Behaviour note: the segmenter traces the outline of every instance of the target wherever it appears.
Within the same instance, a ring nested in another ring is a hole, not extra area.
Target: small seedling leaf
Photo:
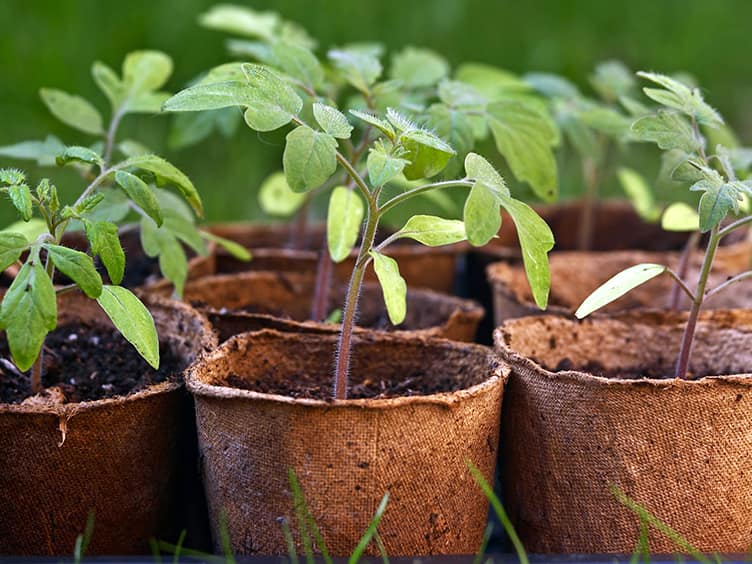
[[[664,273],[667,269],[664,265],[645,263],[627,268],[614,276],[598,288],[585,299],[575,313],[576,318],[581,319],[621,297],[633,289]]]
[[[99,61],[93,63],[91,71],[93,79],[99,88],[105,95],[108,99],[113,109],[118,108],[122,102],[125,94],[125,88],[123,84],[115,71],[107,65]]]
[[[91,298],[96,298],[102,293],[102,280],[94,265],[92,258],[85,253],[59,245],[49,244],[42,245],[47,251],[51,260],[58,269],[77,284],[86,295]]]
[[[44,88],[39,91],[42,100],[54,116],[67,125],[84,132],[94,135],[100,135],[104,133],[102,116],[94,106],[82,97],[69,94],[61,90]]]
[[[29,241],[26,236],[22,233],[10,231],[0,231],[0,273],[11,265],[18,261],[21,255],[29,246]]]
[[[356,110],[350,110],[350,114],[374,127],[375,127],[391,140],[394,140],[395,136],[394,127],[386,121],[370,113]]]
[[[377,142],[369,151],[367,159],[367,168],[370,182],[375,187],[380,187],[391,181],[401,174],[407,164],[409,164],[407,160],[394,155],[392,151],[383,143]]]
[[[124,338],[131,343],[138,352],[154,369],[158,369],[160,360],[159,355],[159,341],[154,321],[149,311],[139,299],[129,290],[120,286],[104,285],[97,301]]]
[[[333,262],[340,263],[348,257],[358,238],[365,212],[365,207],[363,201],[358,194],[344,186],[337,186],[331,192],[327,217],[327,237],[329,252]]]
[[[240,244],[234,241],[221,237],[209,232],[201,231],[201,236],[205,239],[214,242],[219,245],[232,256],[237,259],[243,261],[250,261],[252,258],[251,252],[246,248]]]
[[[377,57],[370,53],[363,50],[353,49],[335,49],[328,52],[328,57],[336,69],[341,72],[345,79],[354,87],[358,90],[364,93],[368,93],[370,88],[380,76],[383,70],[380,62]]]
[[[393,325],[398,325],[404,321],[406,314],[406,294],[407,290],[406,283],[400,274],[397,262],[392,258],[377,252],[371,251],[374,263],[374,269],[381,287],[389,318]]]
[[[48,135],[46,139],[41,141],[26,141],[6,146],[0,147],[0,156],[8,157],[13,159],[32,160],[41,166],[50,166],[56,164],[56,160],[65,150],[65,145],[56,137],[52,135]]]
[[[637,139],[656,143],[661,149],[666,150],[678,149],[689,154],[693,153],[699,149],[700,143],[695,136],[689,123],[678,113],[659,110],[657,114],[643,117],[633,123],[631,129]]]
[[[334,137],[326,133],[318,132],[306,126],[299,126],[286,135],[286,145],[283,156],[283,166],[288,185],[294,192],[305,192],[321,185],[334,173],[337,167],[336,155],[337,143]]]
[[[446,166],[456,152],[448,143],[429,131],[418,129],[409,129],[402,132],[398,140],[406,151],[404,157],[410,164],[405,166],[403,173],[408,180],[413,180],[421,178],[430,178],[440,173]]]
[[[12,202],[24,221],[28,221],[31,219],[33,211],[32,204],[32,198],[31,191],[28,185],[24,184],[17,184],[8,187],[8,194]]]
[[[390,75],[392,79],[400,80],[408,89],[419,89],[433,86],[449,74],[449,66],[445,59],[431,50],[413,47],[407,47],[393,57]]]
[[[493,166],[493,165],[480,155],[475,153],[469,153],[465,158],[465,170],[468,178],[481,182],[485,186],[499,196],[510,196],[510,192],[503,178]]]
[[[396,234],[397,238],[410,238],[428,246],[438,246],[447,245],[463,241],[467,238],[464,222],[459,220],[452,220],[430,215],[415,215],[408,219],[402,229]]]
[[[121,284],[124,275],[125,265],[125,255],[119,239],[118,230],[115,224],[105,221],[92,221],[84,220],[84,224],[87,237],[90,243],[92,253],[99,256],[106,269],[111,281],[115,284]]]
[[[259,203],[263,211],[268,214],[276,216],[285,217],[290,216],[298,210],[304,202],[306,198],[304,194],[292,191],[287,183],[284,172],[274,172],[262,182],[259,191]]]
[[[341,139],[346,139],[350,137],[353,128],[348,121],[344,114],[335,108],[327,105],[316,102],[313,105],[313,111],[315,119],[325,132],[334,137]]]
[[[699,230],[699,216],[697,210],[688,204],[681,202],[675,202],[667,207],[663,213],[661,220],[661,225],[664,230],[684,232],[687,231],[695,231]]]
[[[252,99],[246,110],[244,115],[246,123],[253,129],[259,131],[272,131],[290,122],[294,116],[300,112],[303,106],[302,100],[290,86],[277,74],[265,66],[245,63],[241,67],[247,79]]]
[[[652,222],[656,220],[660,217],[661,211],[656,204],[653,194],[643,176],[634,170],[627,168],[620,168],[617,172],[618,178],[624,191],[633,205],[639,216],[648,222]]]
[[[131,52],[125,57],[122,68],[124,85],[127,89],[129,98],[134,98],[138,95],[152,92],[162,87],[167,81],[172,73],[173,65],[171,58],[164,53],[157,51],[144,50]]]
[[[463,215],[467,239],[473,246],[483,246],[496,236],[501,226],[500,201],[494,190],[480,181],[477,181],[471,189],[465,202]]]
[[[159,227],[149,217],[143,217],[141,223],[141,242],[145,253],[151,257],[158,257],[160,269],[164,277],[168,279],[174,286],[176,295],[182,296],[184,286],[187,276],[188,267],[186,254],[177,237],[165,227]]]
[[[131,167],[150,172],[155,176],[158,184],[171,184],[177,188],[199,217],[203,216],[203,208],[199,194],[195,187],[189,178],[176,167],[164,159],[152,154],[148,154],[131,158],[118,165],[122,169]]]
[[[247,83],[239,80],[234,80],[195,85],[179,92],[164,102],[162,110],[172,112],[189,112],[215,110],[235,106],[247,106],[253,103],[255,99]]]
[[[80,146],[68,146],[57,158],[57,164],[63,166],[72,162],[79,162],[101,166],[103,163],[101,156],[95,151],[89,148]]]
[[[156,197],[148,185],[142,180],[136,176],[125,171],[117,171],[115,175],[115,181],[128,195],[131,200],[159,225],[162,225],[162,215],[159,203]]]

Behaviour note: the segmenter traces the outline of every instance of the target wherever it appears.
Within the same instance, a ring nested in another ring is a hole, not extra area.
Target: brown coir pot
[[[743,310],[705,312],[700,317],[689,373],[707,376],[694,380],[640,378],[646,370],[671,376],[687,315],[667,312],[632,312],[578,322],[558,316],[527,317],[505,322],[495,333],[497,352],[512,368],[503,411],[501,451],[501,474],[506,508],[526,548],[531,552],[626,553],[633,551],[640,533],[639,517],[620,504],[609,489],[614,486],[686,538],[698,551],[742,554],[752,545],[752,384],[752,312]],[[682,551],[658,531],[650,530],[650,551],[661,553]]]
[[[239,243],[251,251],[254,259],[249,262],[239,261],[220,248],[216,249],[215,274],[225,274],[252,270],[263,271],[311,273],[316,271],[321,247],[326,235],[325,226],[319,224],[311,226],[295,240],[294,226],[286,224],[220,224],[208,227],[211,232]],[[464,256],[468,246],[463,243],[438,247],[429,247],[411,242],[398,241],[385,249],[384,253],[398,261],[401,274],[409,287],[425,288],[450,294],[455,287],[455,275],[460,257]],[[349,258],[333,266],[334,279],[342,283],[348,283],[357,253],[352,252]],[[373,271],[369,270],[365,280],[376,281]]]
[[[282,331],[332,333],[339,331],[339,325],[309,322],[316,278],[312,274],[292,273],[277,273],[260,271],[207,277],[188,283],[185,288],[184,299],[193,304],[209,318],[219,335],[220,342],[242,332],[270,328]],[[364,327],[439,337],[461,341],[473,341],[479,321],[483,315],[483,309],[474,302],[424,289],[409,289],[407,296],[407,319],[395,328],[389,322],[380,285],[366,282],[361,293],[358,323]],[[340,285],[329,292],[327,313],[343,306],[345,288]]]
[[[179,381],[158,384],[131,395],[78,403],[50,404],[0,404],[0,553],[18,555],[71,555],[78,534],[83,532],[89,512],[94,511],[94,531],[87,554],[145,554],[149,552],[149,539],[175,529],[169,521],[185,492],[178,491],[178,482],[182,480],[178,448],[181,438],[184,407],[188,399]],[[217,343],[208,322],[193,309],[183,304],[158,298],[147,298],[146,304],[153,316],[162,342],[166,341],[185,366]],[[59,296],[59,324],[69,321],[110,324],[96,303],[74,292]]]
[[[654,263],[667,265],[677,272],[681,256],[679,252],[647,252],[630,250],[607,252],[555,252],[550,255],[551,289],[547,312],[571,316],[583,301],[597,288],[622,270],[641,263]],[[523,265],[509,262],[498,262],[490,265],[487,271],[488,279],[493,289],[494,320],[497,326],[507,319],[544,313],[534,303]],[[670,308],[677,285],[667,274],[651,280],[604,307],[600,312],[612,312],[637,308]],[[752,261],[752,245],[743,242],[719,248],[708,283],[708,289],[712,288],[734,275],[749,269]],[[752,281],[742,281],[729,290],[709,297],[703,307],[711,309],[746,307],[752,304]],[[702,265],[703,253],[697,249],[692,255],[685,279],[691,288],[695,287]],[[679,291],[678,309],[688,309],[690,304],[687,295]]]
[[[410,375],[428,375],[447,390],[429,395],[379,399],[317,400],[253,391],[258,381],[272,377],[283,386],[297,378],[329,385],[336,336],[283,333],[268,330],[236,336],[188,370],[186,382],[195,399],[204,480],[214,531],[224,519],[234,552],[241,554],[288,554],[279,518],[295,526],[293,500],[287,478],[289,468],[297,474],[312,514],[332,555],[347,556],[353,551],[386,491],[391,499],[378,529],[389,556],[476,552],[486,524],[488,504],[465,464],[471,460],[491,482],[496,458],[501,396],[508,371],[485,347],[437,339],[407,338],[375,332],[355,335],[350,383],[353,387],[384,378],[404,378],[407,395]]]

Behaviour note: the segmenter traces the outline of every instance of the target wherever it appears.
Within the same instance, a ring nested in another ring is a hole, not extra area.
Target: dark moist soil
[[[126,395],[142,390],[153,384],[176,379],[179,373],[179,360],[167,346],[160,346],[160,368],[156,371],[149,366],[130,344],[114,329],[78,323],[62,325],[48,335],[45,345],[43,384],[45,388],[57,387],[64,397],[64,403],[87,401]],[[0,342],[0,403],[20,403],[31,395],[29,373],[21,375],[11,364],[7,341],[3,338]]]
[[[348,391],[348,399],[382,399],[415,396],[421,396],[454,391],[458,389],[468,387],[467,376],[463,373],[440,377],[422,372],[413,372],[407,377],[398,379],[386,378],[375,378],[352,384]],[[333,389],[329,373],[324,377],[302,374],[290,375],[283,379],[278,378],[274,373],[270,372],[253,381],[233,373],[227,377],[227,386],[262,393],[275,394],[297,399],[331,400],[333,396]]]
[[[661,380],[674,378],[674,370],[673,366],[660,365],[658,364],[629,367],[614,369],[608,369],[599,362],[595,361],[590,361],[583,365],[576,365],[568,358],[563,358],[552,371],[556,372],[569,371],[575,370],[588,373],[600,377],[612,379],[643,380],[641,379],[656,379]],[[712,371],[712,373],[707,371],[698,373],[688,372],[688,379],[697,379],[709,376],[718,376],[734,374],[734,370],[728,369]]]

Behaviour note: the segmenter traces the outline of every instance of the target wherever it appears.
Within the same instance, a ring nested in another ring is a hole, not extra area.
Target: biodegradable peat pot
[[[531,552],[628,553],[634,549],[640,530],[638,517],[615,500],[608,486],[614,485],[685,537],[697,550],[743,554],[752,544],[752,382],[752,311],[721,310],[700,314],[690,371],[695,374],[731,374],[690,380],[639,378],[645,368],[671,375],[686,320],[686,314],[654,311],[631,312],[579,322],[558,316],[527,317],[506,322],[494,333],[498,353],[512,368],[503,411],[501,454],[505,506],[526,548]],[[650,534],[650,551],[668,553],[680,549],[654,529]],[[607,370],[610,377],[593,376],[593,370]]]
[[[682,255],[677,252],[643,252],[639,251],[585,252],[553,252],[549,258],[551,277],[551,290],[547,312],[571,316],[583,301],[597,288],[622,270],[641,263],[655,263],[667,265],[676,271]],[[490,265],[487,271],[488,279],[493,289],[493,309],[496,326],[508,319],[543,313],[534,302],[523,265],[509,262],[498,262]],[[638,287],[600,310],[607,313],[637,308],[669,308],[676,284],[670,276],[659,276]],[[729,277],[749,269],[752,261],[752,245],[744,242],[719,248],[709,280],[708,288],[713,288]],[[752,281],[744,280],[729,290],[709,297],[703,307],[710,309],[744,308],[752,305]],[[699,250],[693,253],[686,279],[691,289],[695,287],[701,268],[703,254]],[[689,309],[689,298],[681,291],[678,304],[681,309]]]
[[[319,253],[326,235],[326,228],[321,224],[310,226],[303,235],[297,235],[298,241],[294,240],[294,226],[286,224],[237,224],[211,225],[208,230],[217,235],[234,241],[249,249],[254,258],[249,262],[239,261],[220,248],[216,249],[215,274],[224,274],[248,271],[302,272],[306,273],[315,272],[319,261]],[[425,288],[441,292],[452,293],[460,258],[464,256],[469,245],[462,243],[437,247],[429,247],[408,241],[398,241],[385,249],[384,253],[398,261],[401,274],[409,287]],[[334,279],[346,284],[354,267],[356,253],[352,252],[349,258],[333,266]],[[366,280],[376,281],[374,273],[370,270],[366,275]]]
[[[0,554],[33,555],[71,555],[77,535],[83,531],[90,510],[95,511],[94,532],[87,554],[145,554],[149,552],[149,538],[171,530],[170,513],[180,509],[182,492],[178,492],[178,483],[185,479],[178,450],[185,405],[189,399],[180,381],[165,381],[129,395],[76,403],[43,402],[0,405]],[[146,302],[155,320],[161,338],[185,366],[217,343],[207,320],[185,304],[150,297]],[[72,321],[109,326],[109,322],[94,301],[72,292],[59,297],[60,325]]]
[[[438,339],[408,338],[376,332],[355,333],[350,390],[391,378],[409,383],[412,377],[453,391],[384,399],[294,399],[285,395],[252,391],[263,381],[268,390],[289,389],[290,382],[304,377],[306,384],[321,382],[328,398],[336,335],[289,334],[268,330],[236,336],[188,370],[186,382],[194,396],[205,487],[215,533],[223,515],[234,551],[241,554],[288,554],[278,517],[286,517],[294,527],[293,501],[287,480],[288,468],[296,471],[309,507],[332,555],[350,555],[387,490],[391,500],[378,529],[389,556],[476,552],[486,524],[488,503],[467,469],[466,460],[472,461],[491,482],[496,459],[501,397],[508,370],[486,347]]]
[[[316,278],[312,274],[263,272],[264,271],[206,277],[187,284],[184,291],[184,299],[193,304],[208,317],[217,331],[221,342],[239,333],[267,328],[296,332],[338,333],[340,325],[320,323],[309,321]],[[407,290],[407,317],[404,323],[394,328],[388,319],[381,289],[376,283],[366,283],[360,297],[359,326],[417,335],[440,337],[460,341],[473,341],[483,312],[482,308],[474,302],[427,290]],[[330,290],[327,312],[341,307],[344,300],[345,287]]]

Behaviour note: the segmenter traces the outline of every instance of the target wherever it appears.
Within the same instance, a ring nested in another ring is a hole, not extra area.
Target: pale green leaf
[[[527,104],[519,103],[496,102],[488,106],[489,124],[498,150],[506,159],[515,177],[530,184],[536,194],[546,201],[553,201],[558,196],[557,166],[552,147],[558,141],[558,133],[552,126],[549,118]]]
[[[12,185],[25,183],[26,179],[26,176],[24,172],[18,169],[10,168],[0,169],[0,183],[3,184]]]
[[[403,173],[408,180],[413,180],[421,178],[431,178],[442,171],[456,152],[448,143],[429,131],[421,129],[407,129],[400,134],[399,142],[405,150],[404,158],[410,163],[404,167]]]
[[[248,106],[256,101],[256,97],[247,83],[237,80],[195,85],[179,92],[164,102],[163,110],[171,112],[189,112],[213,110],[236,106]]]
[[[367,159],[367,168],[370,182],[375,187],[379,187],[383,186],[401,174],[408,161],[394,154],[384,143],[377,141],[369,151]]]
[[[149,218],[143,217],[141,221],[141,228],[140,232],[142,246],[145,253],[152,258],[158,257],[160,269],[164,277],[174,285],[176,295],[182,296],[188,269],[187,258],[182,246],[175,236],[166,227],[159,227]]]
[[[741,194],[737,187],[731,183],[725,183],[718,187],[712,186],[708,183],[701,181],[691,188],[705,191],[701,197],[698,210],[699,214],[699,223],[700,231],[704,233],[709,231],[718,224],[731,212],[737,212],[742,199]]]
[[[279,15],[274,12],[259,12],[243,6],[228,4],[220,4],[212,7],[205,13],[200,16],[199,23],[207,28],[250,37],[259,37],[269,41],[273,40],[280,23]]]
[[[463,241],[467,239],[464,221],[457,220],[445,219],[440,217],[428,215],[415,215],[408,219],[404,226],[397,233],[397,238],[410,238],[428,246],[438,246],[447,245]]]
[[[357,118],[378,129],[392,141],[395,139],[395,132],[393,127],[386,121],[369,113],[356,110],[350,110],[350,113]]]
[[[373,258],[374,264],[374,269],[381,287],[388,315],[390,320],[393,325],[398,325],[403,322],[406,316],[406,298],[407,288],[406,283],[400,274],[397,262],[392,258],[377,252],[371,250],[370,254]]]
[[[122,69],[123,79],[123,84],[127,90],[127,97],[134,100],[138,95],[154,91],[162,87],[167,81],[172,73],[173,65],[171,58],[167,55],[159,51],[144,50],[131,52],[127,54],[124,60]],[[130,100],[126,105],[130,107]]]
[[[102,280],[94,265],[92,258],[85,253],[59,245],[49,244],[42,245],[47,251],[51,260],[58,269],[69,278],[75,282],[88,297],[95,298],[99,296],[102,290]]]
[[[330,197],[327,218],[327,237],[329,252],[333,262],[338,263],[346,259],[349,255],[357,240],[362,225],[365,212],[365,207],[360,196],[353,191],[343,186],[338,186],[333,189]]]
[[[76,146],[68,146],[57,158],[57,164],[62,166],[72,162],[81,162],[87,164],[94,164],[102,167],[103,162],[102,157],[95,151],[86,147]]]
[[[232,256],[237,259],[243,261],[250,261],[252,257],[251,253],[248,249],[236,242],[216,235],[206,231],[201,231],[201,236],[207,240],[211,241],[219,245]]]
[[[188,177],[176,167],[164,159],[152,154],[140,155],[129,159],[120,164],[119,168],[123,169],[132,167],[152,173],[160,185],[169,184],[177,188],[199,217],[203,216],[203,208],[199,194],[195,187]]]
[[[292,191],[288,185],[284,172],[275,172],[265,179],[261,185],[259,191],[259,203],[263,211],[268,214],[282,217],[286,217],[290,216],[298,210],[304,202],[306,198],[304,194]]]
[[[482,181],[477,181],[471,189],[465,202],[463,215],[467,239],[473,246],[483,246],[496,236],[501,226],[501,219],[499,198],[493,188],[485,186]]]
[[[149,311],[139,299],[130,291],[125,288],[118,286],[105,285],[97,301],[114,325],[127,341],[131,343],[138,352],[154,369],[158,369],[160,361],[159,354],[159,341],[154,321]]]
[[[208,256],[208,249],[201,233],[191,218],[189,219],[179,212],[171,208],[163,208],[162,212],[164,219],[163,228],[167,230],[201,256]]]
[[[21,216],[24,221],[28,221],[31,219],[33,211],[32,204],[32,198],[31,191],[28,185],[24,184],[16,184],[8,187],[8,194],[14,206]]]
[[[283,156],[283,167],[289,187],[296,192],[304,192],[318,187],[331,177],[337,167],[336,155],[337,147],[337,142],[331,135],[315,131],[307,126],[301,126],[292,130],[286,137],[286,145]]]
[[[350,137],[353,128],[348,121],[344,114],[335,108],[317,102],[313,104],[313,113],[317,122],[325,132],[334,137],[342,139],[346,139]]]
[[[50,166],[56,164],[56,160],[65,150],[65,145],[56,137],[52,135],[48,135],[46,139],[42,141],[26,141],[11,145],[0,147],[0,156],[8,157],[13,159],[32,160],[37,162],[40,166]]]
[[[595,69],[594,73],[590,76],[590,82],[595,90],[605,101],[612,103],[621,98],[630,95],[634,89],[636,83],[632,71],[621,62],[617,60],[610,60],[598,64]]]
[[[500,196],[510,196],[510,192],[503,178],[493,166],[493,165],[480,155],[475,153],[469,153],[465,158],[465,169],[467,177],[474,180],[482,182],[484,186]]]
[[[561,76],[550,73],[530,73],[523,76],[524,80],[534,88],[539,93],[549,98],[579,98],[581,95],[578,89],[572,82]]]
[[[53,115],[65,124],[84,132],[94,135],[100,135],[104,133],[102,117],[98,110],[90,103],[82,97],[69,94],[61,90],[44,88],[40,90],[40,95],[43,101]]]
[[[657,114],[643,117],[633,123],[631,129],[636,138],[640,140],[654,142],[662,149],[667,150],[677,149],[690,154],[698,150],[701,145],[699,140],[695,136],[689,123],[677,113],[659,110]]]
[[[576,318],[581,319],[621,297],[633,289],[662,274],[668,269],[664,265],[645,263],[630,267],[617,274],[591,293],[579,307],[575,313]]]
[[[425,88],[435,85],[449,74],[449,66],[445,59],[431,50],[413,47],[407,47],[393,56],[391,70],[391,78],[399,80],[408,88]]]
[[[145,155],[153,152],[148,147],[137,141],[130,139],[126,139],[118,143],[118,150],[127,158]]]
[[[507,196],[502,196],[501,205],[510,215],[515,225],[522,253],[523,263],[533,296],[538,307],[544,310],[547,306],[551,281],[548,258],[548,253],[553,249],[555,242],[550,228],[545,222],[531,207],[524,203]]]
[[[47,333],[53,330],[57,324],[57,305],[54,287],[44,268],[37,252],[22,266],[4,297],[0,309],[0,328],[5,330],[9,347],[14,361],[20,370],[25,371],[31,367],[38,356]]]
[[[48,233],[48,228],[45,221],[40,218],[33,218],[29,221],[17,221],[0,230],[0,234],[18,234],[24,236],[28,244],[38,239],[41,234]]]
[[[0,272],[2,272],[17,261],[18,261],[21,255],[29,246],[29,241],[26,236],[22,233],[10,231],[0,231]]]
[[[665,89],[643,88],[646,95],[664,106],[678,110],[693,118],[699,123],[713,127],[723,125],[723,120],[719,113],[705,102],[699,89],[689,87],[678,80],[662,74],[643,72],[637,72],[641,77],[660,85]]]
[[[358,90],[364,93],[368,93],[370,88],[380,76],[382,72],[382,66],[378,58],[371,53],[366,52],[362,50],[350,49],[336,49],[328,51],[328,57],[336,69],[340,71],[346,80],[354,87]]]
[[[699,230],[699,216],[697,210],[688,204],[681,202],[675,202],[666,208],[661,219],[661,225],[664,230],[682,232]]]
[[[426,126],[441,138],[446,139],[451,147],[457,152],[456,158],[452,159],[445,174],[452,175],[458,171],[461,164],[461,157],[473,149],[475,142],[475,133],[471,119],[464,112],[443,104],[433,104],[428,109],[426,115]]]
[[[162,215],[159,203],[156,197],[147,184],[142,180],[134,175],[124,171],[117,171],[115,175],[115,181],[128,195],[131,200],[159,225],[162,225]]]
[[[124,275],[125,265],[125,255],[119,239],[118,230],[115,224],[105,221],[92,221],[84,220],[84,224],[87,237],[89,241],[92,253],[99,256],[102,263],[105,267],[111,281],[115,284],[121,284]]]
[[[513,73],[492,66],[476,63],[466,63],[459,66],[455,74],[455,79],[472,86],[482,95],[491,101],[501,95],[511,92],[527,92],[531,90],[530,85]]]
[[[661,212],[656,203],[653,194],[643,176],[634,170],[626,167],[618,168],[617,174],[620,184],[640,217],[649,222],[653,222],[660,217]]]
[[[263,65],[243,64],[242,69],[246,76],[252,95],[252,102],[248,106],[244,115],[246,122],[251,128],[260,131],[272,131],[290,122],[294,116],[300,112],[303,106],[302,100],[288,84],[278,75]]]
[[[280,68],[284,73],[298,80],[310,88],[315,88],[323,82],[324,72],[318,60],[310,50],[302,46],[283,42],[276,42],[271,46],[270,54],[276,66]]]
[[[110,102],[113,109],[118,108],[121,104],[125,95],[125,88],[117,74],[113,69],[100,61],[96,61],[92,66],[91,72],[93,78],[99,89],[103,92]]]

